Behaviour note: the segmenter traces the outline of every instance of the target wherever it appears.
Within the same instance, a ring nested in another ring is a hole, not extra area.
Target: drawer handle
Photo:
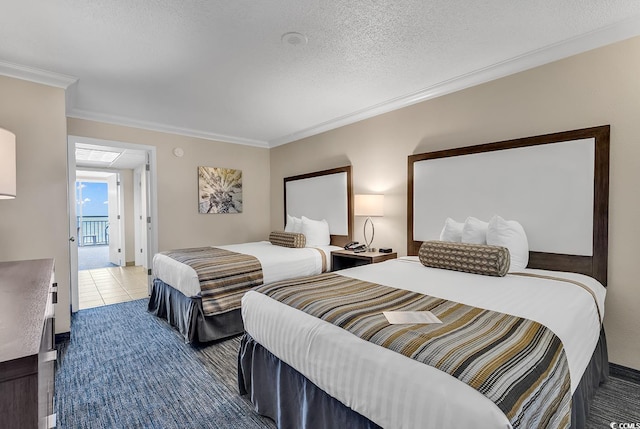
[[[55,350],[46,351],[48,352],[43,353],[43,362],[47,362],[56,361],[57,359],[57,350],[53,349]]]
[[[53,287],[55,288],[52,288],[51,293],[52,304],[57,304],[58,302],[58,296],[57,287]]]

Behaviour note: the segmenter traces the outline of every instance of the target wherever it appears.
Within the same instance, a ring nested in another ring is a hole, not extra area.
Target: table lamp
[[[384,215],[384,195],[364,194],[360,195],[355,195],[354,208],[354,212],[355,216],[367,216],[363,228],[365,242],[368,251],[375,251],[371,248],[371,244],[373,241],[375,232],[374,225],[370,217],[379,217]],[[371,238],[368,240],[367,233],[367,224],[370,224],[371,230]]]

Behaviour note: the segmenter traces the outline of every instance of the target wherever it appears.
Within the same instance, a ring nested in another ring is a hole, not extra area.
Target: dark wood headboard
[[[610,125],[601,126],[505,141],[412,155],[408,157],[408,193],[407,250],[408,255],[417,255],[422,241],[414,240],[414,172],[415,164],[423,161],[518,148],[587,139],[595,139],[595,148],[593,172],[593,195],[592,250],[589,256],[531,251],[528,268],[533,268],[581,273],[593,277],[606,286],[607,282],[608,248],[609,162],[610,134]],[[537,180],[534,176],[531,180]]]
[[[347,198],[346,207],[346,213],[341,213],[341,215],[346,214],[347,218],[347,234],[331,234],[331,245],[342,246],[353,240],[354,204],[352,178],[352,168],[350,165],[342,167],[308,173],[284,178],[283,180],[284,192],[284,225],[286,225],[287,217],[287,184],[288,182],[339,175],[346,174],[346,194]],[[313,218],[313,214],[306,214],[307,217]],[[333,208],[330,204],[324,207]],[[343,208],[335,208],[343,211]],[[331,193],[331,190],[326,191]]]

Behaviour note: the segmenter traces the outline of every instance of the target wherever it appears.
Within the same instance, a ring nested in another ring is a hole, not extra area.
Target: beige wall
[[[12,200],[0,200],[0,261],[48,258],[55,258],[56,279],[59,286],[56,325],[56,332],[69,332],[70,321],[69,306],[69,271],[67,197],[67,156],[65,106],[65,95],[63,90],[16,79],[0,76],[0,126],[16,134],[17,182],[17,197]]]
[[[390,246],[406,255],[407,156],[412,154],[607,124],[611,124],[610,218],[609,255],[609,281],[605,319],[610,361],[640,370],[640,288],[638,284],[640,265],[637,260],[640,250],[640,198],[637,190],[640,180],[640,37],[629,40],[383,115],[272,149],[271,158],[272,228],[282,227],[283,213],[282,178],[290,175],[349,164],[353,166],[354,189],[356,193],[385,193],[385,217],[374,220],[376,228],[375,246]],[[362,219],[356,218],[356,239],[362,241]]]
[[[70,135],[152,146],[156,146],[157,164],[158,238],[159,250],[215,244],[227,244],[268,239],[270,225],[269,200],[269,150],[260,148],[212,141],[70,118],[67,124]],[[197,166],[225,167],[243,170],[243,214],[198,214]],[[181,147],[184,151],[184,156],[180,158],[173,156],[174,147]],[[127,261],[132,259],[127,250]]]

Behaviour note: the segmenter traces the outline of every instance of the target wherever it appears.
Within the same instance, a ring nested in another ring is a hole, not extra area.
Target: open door
[[[122,266],[125,260],[122,232],[122,209],[121,198],[120,173],[113,173],[107,177],[108,189],[108,224],[109,258],[109,262],[118,266]]]
[[[153,197],[157,194],[156,183],[155,168],[151,166],[155,164],[155,152],[148,151],[146,155],[146,164],[143,171],[145,195],[144,203],[145,211],[144,226],[146,242],[146,251],[145,255],[147,272],[148,292],[150,296],[153,284],[152,269],[152,260],[154,255],[157,250],[157,200]]]
[[[148,183],[145,166],[140,166],[134,170],[134,210],[135,232],[135,266],[142,266],[146,269],[150,268],[147,257],[148,251],[147,229],[148,221],[148,205],[147,192],[148,194],[147,183]]]
[[[79,310],[78,282],[78,224],[76,212],[77,201],[76,200],[76,168],[75,145],[68,143],[68,192],[69,232],[68,237],[70,268],[70,285],[71,309],[73,313]]]

